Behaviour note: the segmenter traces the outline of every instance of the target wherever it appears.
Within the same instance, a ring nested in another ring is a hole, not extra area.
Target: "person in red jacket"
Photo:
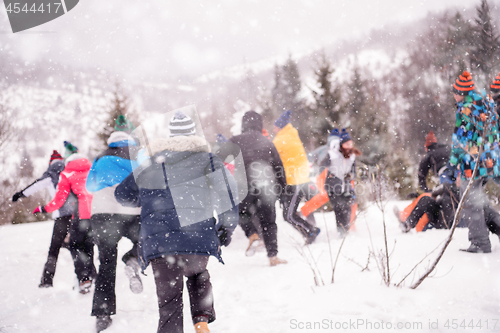
[[[78,153],[78,148],[70,143],[65,141],[66,153],[65,168],[60,174],[60,179],[56,191],[55,197],[47,205],[38,207],[32,212],[35,214],[40,212],[45,213],[50,213],[59,209],[63,205],[70,193],[74,193],[78,200],[78,209],[75,210],[75,217],[70,228],[70,245],[73,250],[73,258],[75,265],[75,271],[80,283],[80,293],[88,293],[92,284],[92,277],[96,275],[96,271],[93,262],[93,244],[90,235],[90,224],[92,195],[86,189],[86,181],[91,165],[90,161],[86,158]]]

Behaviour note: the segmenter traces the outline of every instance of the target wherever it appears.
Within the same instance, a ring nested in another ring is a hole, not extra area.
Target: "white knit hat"
[[[170,135],[171,137],[176,136],[187,136],[196,134],[196,130],[195,125],[191,118],[186,115],[181,111],[177,111],[174,116],[171,120],[169,124]]]

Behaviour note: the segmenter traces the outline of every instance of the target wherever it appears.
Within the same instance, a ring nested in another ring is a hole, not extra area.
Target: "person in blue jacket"
[[[238,198],[236,182],[221,160],[211,153],[207,142],[196,134],[195,124],[190,118],[178,110],[169,123],[170,137],[153,139],[145,151],[152,157],[144,162],[116,188],[115,195],[120,204],[135,207],[141,206],[140,252],[143,269],[152,264],[157,291],[159,310],[159,320],[158,333],[174,333],[183,332],[182,296],[183,276],[187,276],[187,287],[190,299],[192,320],[197,333],[209,332],[207,324],[215,320],[215,315],[210,277],[206,267],[210,254],[221,260],[221,246],[229,245],[233,231],[238,222]],[[218,223],[214,216],[214,210],[218,213]]]
[[[124,207],[117,202],[114,196],[115,189],[137,166],[136,157],[138,149],[135,141],[120,124],[117,119],[116,131],[112,133],[107,141],[109,147],[99,154],[94,160],[87,179],[86,186],[87,190],[93,194],[91,213],[91,223],[94,240],[98,248],[100,265],[96,281],[91,315],[96,317],[96,331],[100,332],[110,326],[112,322],[111,315],[116,314],[116,298],[115,289],[118,243],[122,237],[127,237],[133,244],[133,248],[122,257],[122,261],[126,264],[125,271],[130,281],[130,287],[133,293],[142,293],[142,282],[139,276],[139,269],[137,244],[139,236],[140,220],[140,208]]]

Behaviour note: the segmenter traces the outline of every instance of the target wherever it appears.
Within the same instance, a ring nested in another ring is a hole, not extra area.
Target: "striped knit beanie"
[[[466,71],[464,71],[459,77],[453,85],[453,93],[459,95],[463,96],[467,95],[470,91],[474,90],[474,83],[473,81],[470,73]]]
[[[49,164],[53,162],[52,161],[60,159],[62,160],[63,158],[58,152],[57,150],[53,150],[53,152],[50,158],[50,160]]]
[[[490,87],[492,93],[495,94],[495,95],[500,93],[500,72],[494,79]]]
[[[174,116],[171,120],[169,125],[170,135],[171,137],[178,136],[187,136],[196,134],[196,130],[195,125],[191,118],[186,115],[181,111],[177,111]]]

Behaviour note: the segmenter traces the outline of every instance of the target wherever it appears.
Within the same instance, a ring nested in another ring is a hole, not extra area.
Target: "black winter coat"
[[[426,181],[427,175],[431,169],[435,176],[438,176],[440,169],[446,166],[450,158],[451,150],[449,146],[441,144],[434,143],[429,146],[426,154],[420,163],[418,172],[419,186],[423,191],[428,192],[430,191],[427,186]]]

